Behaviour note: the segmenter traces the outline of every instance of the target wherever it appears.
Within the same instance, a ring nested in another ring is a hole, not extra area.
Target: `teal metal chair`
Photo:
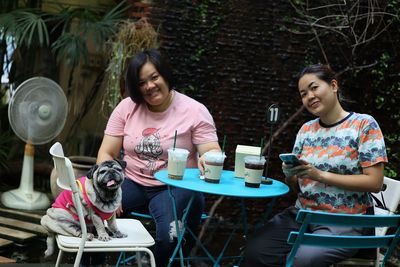
[[[381,262],[380,266],[384,266],[385,262],[389,258],[400,239],[400,215],[363,215],[341,214],[300,210],[296,217],[296,221],[302,224],[299,231],[293,231],[289,234],[288,243],[293,245],[292,249],[287,258],[286,267],[291,267],[293,263],[296,254],[300,245],[327,247],[358,248],[386,248],[386,252]],[[381,236],[372,235],[370,236],[354,236],[322,235],[305,232],[310,224],[314,224],[334,226],[347,226],[364,228],[385,227],[394,228],[394,233]]]
[[[378,193],[370,193],[374,201],[374,215],[391,215],[396,214],[398,207],[400,203],[400,181],[388,177],[384,177],[383,185],[382,190]],[[342,261],[334,265],[338,267],[341,266],[373,266],[378,267],[384,255],[381,253],[378,247],[376,252],[373,258],[371,256],[361,252],[353,257]],[[388,227],[380,227],[375,229],[376,236],[382,236],[387,234]]]

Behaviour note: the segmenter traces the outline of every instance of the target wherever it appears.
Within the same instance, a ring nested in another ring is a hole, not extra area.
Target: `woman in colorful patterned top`
[[[366,214],[372,211],[372,200],[368,192],[379,192],[382,186],[384,165],[387,159],[383,135],[375,119],[369,115],[345,111],[341,105],[338,79],[330,67],[323,65],[314,65],[305,68],[300,74],[298,86],[302,102],[308,111],[318,117],[302,125],[297,135],[293,150],[302,164],[298,166],[287,165],[283,163],[282,168],[285,175],[285,180],[298,194],[296,204],[273,217],[248,244],[246,251],[246,262],[248,266],[282,266],[291,248],[287,243],[287,237],[290,231],[298,230],[300,225],[294,221],[299,209],[304,209],[336,213]],[[294,266],[316,266],[320,267],[327,266],[353,256],[359,251],[356,249],[301,246],[296,255]],[[315,224],[309,231],[321,234],[338,234],[343,233],[357,235],[364,234],[357,228],[320,227]]]

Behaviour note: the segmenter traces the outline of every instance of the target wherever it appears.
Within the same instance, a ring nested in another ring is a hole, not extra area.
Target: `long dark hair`
[[[139,88],[139,84],[140,80],[139,73],[144,64],[148,62],[152,63],[155,67],[157,71],[163,78],[168,84],[170,90],[174,87],[174,83],[171,69],[167,60],[163,58],[160,52],[156,49],[146,49],[141,52],[137,53],[132,59],[130,59],[126,74],[126,80],[125,84],[128,91],[129,95],[134,102],[138,104],[143,103],[144,99],[141,92]]]

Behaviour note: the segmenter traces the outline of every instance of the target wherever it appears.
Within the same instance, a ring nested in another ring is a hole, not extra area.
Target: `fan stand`
[[[32,144],[26,143],[25,148],[24,155],[21,178],[20,184],[19,188],[2,193],[1,197],[1,201],[3,205],[9,208],[28,210],[47,209],[50,205],[50,201],[46,194],[42,193],[43,192],[34,191],[33,186],[33,178],[34,148]]]

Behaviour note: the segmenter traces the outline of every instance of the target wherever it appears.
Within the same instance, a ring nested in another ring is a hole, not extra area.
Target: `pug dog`
[[[102,241],[108,241],[112,238],[110,236],[117,238],[122,238],[128,236],[119,231],[116,224],[116,216],[115,212],[120,206],[122,195],[121,185],[125,177],[124,172],[127,162],[119,160],[108,160],[92,167],[88,172],[86,177],[82,177],[76,180],[78,187],[79,195],[83,208],[83,213],[87,226],[87,240],[92,240],[95,235],[93,229],[97,232],[98,239]],[[78,214],[75,208],[72,196],[72,191],[68,190],[63,190],[52,205],[41,219],[41,225],[48,231],[47,244],[47,249],[45,252],[45,257],[52,255],[54,251],[54,235],[57,234],[80,237],[82,236],[82,231],[80,226]],[[107,230],[103,221],[107,219]]]

